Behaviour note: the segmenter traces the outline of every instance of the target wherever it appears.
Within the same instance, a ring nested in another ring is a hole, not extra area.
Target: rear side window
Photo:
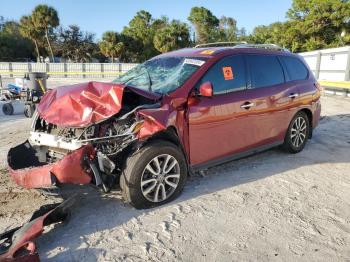
[[[283,70],[279,61],[276,56],[264,55],[247,55],[247,62],[250,69],[251,75],[251,83],[253,88],[260,88],[279,84],[284,83],[284,75]]]
[[[281,59],[285,65],[290,81],[299,80],[303,80],[307,78],[308,76],[308,71],[304,64],[297,58],[293,57],[285,56],[280,56]]]
[[[203,83],[207,81],[211,82],[213,86],[213,90],[214,94],[223,94],[244,89],[246,88],[246,73],[244,60],[242,55],[234,55],[236,56],[225,57],[219,61],[209,69],[200,82]]]

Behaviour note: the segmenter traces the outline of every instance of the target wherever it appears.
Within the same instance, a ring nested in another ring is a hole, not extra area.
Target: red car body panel
[[[40,116],[48,122],[58,126],[69,127],[80,127],[92,124],[108,118],[120,111],[124,86],[111,83],[88,82],[88,83],[79,84],[57,88],[50,91],[43,97],[37,109]]]
[[[163,123],[160,122],[150,114],[148,114],[144,112],[140,112],[138,113],[144,117],[144,121],[142,125],[140,130],[137,135],[138,139],[143,140],[146,138],[147,138],[156,133],[166,129],[166,128]]]
[[[188,129],[185,147],[190,160],[190,165],[199,165],[215,159],[223,159],[228,156],[241,152],[245,152],[263,145],[279,143],[283,142],[289,123],[296,112],[303,109],[310,110],[313,117],[313,129],[317,126],[320,113],[320,92],[314,85],[316,81],[311,73],[307,80],[294,81],[270,87],[238,91],[223,95],[215,95],[211,98],[194,96],[190,100],[187,113]],[[208,48],[215,51],[208,61],[180,88],[169,96],[176,97],[188,97],[194,87],[207,70],[223,57],[238,54],[266,54],[266,50],[244,48],[240,49],[220,48]],[[256,106],[248,110],[239,107],[247,101],[253,102]],[[267,51],[271,55],[289,55],[295,57],[295,54],[277,51]],[[293,99],[288,97],[292,93],[297,93],[301,96]]]
[[[76,150],[69,153],[60,160],[54,163],[50,164],[32,167],[31,166],[23,167],[23,166],[19,169],[14,168],[14,162],[21,160],[17,159],[10,159],[9,162],[10,175],[17,184],[25,188],[34,188],[47,187],[51,186],[54,181],[52,181],[52,176],[53,174],[59,183],[80,184],[88,184],[91,180],[91,175],[86,168],[84,168],[83,162],[85,157],[92,159],[94,156],[94,148],[90,145],[86,145]],[[17,153],[12,153],[10,149],[9,157],[15,157]],[[16,147],[27,147],[23,144],[30,143],[26,142]]]
[[[11,230],[0,235],[0,248],[3,244],[6,252],[0,254],[0,262],[39,262],[40,260],[34,240],[42,235],[45,226],[55,223],[57,223],[65,221],[69,214],[71,206],[75,203],[75,195],[60,204],[55,204],[51,207],[48,208],[44,206],[34,213],[30,221],[21,227]]]
[[[278,85],[261,88],[241,90],[222,95],[214,95],[210,97],[198,96],[195,92],[196,85],[206,72],[218,61],[224,57],[239,54],[262,54],[292,56],[297,55],[286,52],[247,48],[200,48],[196,49],[185,49],[161,55],[159,57],[175,56],[198,57],[206,57],[206,61],[182,86],[169,94],[162,96],[132,87],[115,84],[100,83],[94,82],[56,89],[45,95],[38,109],[39,115],[50,123],[66,127],[80,127],[90,125],[104,120],[119,112],[122,106],[123,92],[127,89],[155,101],[160,100],[160,108],[140,109],[137,113],[145,119],[137,137],[140,140],[144,140],[156,133],[171,128],[175,130],[186,154],[190,166],[202,165],[218,159],[222,159],[238,153],[251,151],[262,146],[279,144],[283,142],[289,123],[298,110],[308,110],[312,117],[312,128],[316,127],[320,114],[320,91],[315,86],[316,79],[309,73],[308,79],[300,81],[289,81]],[[17,181],[31,187],[48,181],[48,177],[43,177],[41,181],[33,182],[35,175],[28,175],[30,182],[23,183],[26,170],[13,175]],[[80,180],[75,175],[69,178],[56,170],[60,176],[59,181],[68,182],[87,182],[91,181],[85,177]],[[53,171],[50,167],[38,167],[37,173],[46,174]],[[240,107],[246,103],[252,103],[256,106],[247,109]],[[57,168],[69,173],[74,173],[68,168],[58,168],[63,163],[58,163]],[[299,93],[298,97],[292,98],[288,96],[294,93]],[[76,174],[84,174],[80,168]]]
[[[43,97],[37,108],[40,117],[50,123],[63,127],[84,127],[105,120],[118,113],[122,106],[123,93],[125,86],[120,84],[96,82],[87,82],[87,83],[65,86],[51,90]],[[159,95],[148,92],[136,88],[128,87],[134,92],[151,99],[158,99]]]

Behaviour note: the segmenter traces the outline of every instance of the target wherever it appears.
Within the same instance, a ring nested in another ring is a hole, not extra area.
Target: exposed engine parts
[[[122,115],[118,114],[114,117],[102,122],[83,128],[61,128],[47,122],[39,117],[36,118],[34,126],[34,131],[32,131],[29,140],[32,145],[43,146],[48,147],[48,151],[53,151],[56,155],[80,148],[82,145],[90,143],[95,147],[96,151],[108,156],[113,156],[122,150],[133,141],[136,139],[136,134],[139,130],[143,122],[142,118],[135,114],[136,110],[143,108],[151,108],[155,105],[144,105],[134,108],[133,110]]]
[[[8,162],[10,173],[16,183],[26,188],[55,188],[63,184],[95,184],[107,192],[118,184],[120,176],[125,167],[126,161],[132,152],[139,149],[151,135],[166,128],[153,115],[161,106],[159,99],[161,95],[118,84],[108,83],[89,82],[55,89],[48,92],[39,105],[33,118],[32,131],[27,141],[11,149],[8,154]]]
[[[36,114],[32,125],[33,129],[28,140],[30,144],[35,150],[36,157],[40,163],[54,163],[65,158],[66,155],[84,146],[88,145],[92,146],[95,152],[95,158],[92,160],[87,157],[84,158],[85,164],[90,168],[93,181],[97,186],[102,186],[104,191],[108,191],[110,188],[108,184],[113,184],[122,167],[118,166],[122,163],[123,154],[121,152],[134,141],[137,140],[137,135],[142,127],[144,120],[142,116],[137,113],[137,110],[141,109],[159,107],[159,104],[146,104],[132,108],[126,108],[114,116],[104,121],[81,128],[66,127],[62,127],[49,123]]]

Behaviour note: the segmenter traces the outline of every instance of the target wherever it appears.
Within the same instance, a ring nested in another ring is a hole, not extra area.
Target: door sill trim
[[[197,171],[220,165],[224,163],[243,158],[254,154],[259,153],[278,146],[282,145],[285,141],[276,141],[278,142],[271,143],[251,149],[231,155],[223,157],[208,161],[204,163],[193,165],[191,167],[192,171]]]

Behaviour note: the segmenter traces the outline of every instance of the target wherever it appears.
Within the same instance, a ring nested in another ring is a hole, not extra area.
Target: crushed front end
[[[154,98],[146,97],[117,85],[91,82],[84,85],[79,85],[75,88],[69,87],[70,92],[59,90],[45,96],[38,108],[38,113],[34,116],[30,135],[27,141],[11,149],[8,154],[8,163],[11,176],[18,185],[27,188],[45,188],[65,183],[74,184],[84,184],[93,183],[107,191],[115,184],[121,172],[128,149],[136,141],[148,131],[150,120],[144,115],[138,113],[139,110],[159,107]]]
[[[26,188],[44,188],[61,183],[86,184],[91,181],[90,171],[85,163],[86,159],[93,159],[95,154],[94,149],[91,145],[85,145],[78,149],[73,151],[66,151],[67,154],[56,157],[52,157],[59,148],[52,148],[45,145],[43,146],[38,146],[27,141],[9,150],[8,157],[8,163],[10,170],[10,174],[16,183]]]

